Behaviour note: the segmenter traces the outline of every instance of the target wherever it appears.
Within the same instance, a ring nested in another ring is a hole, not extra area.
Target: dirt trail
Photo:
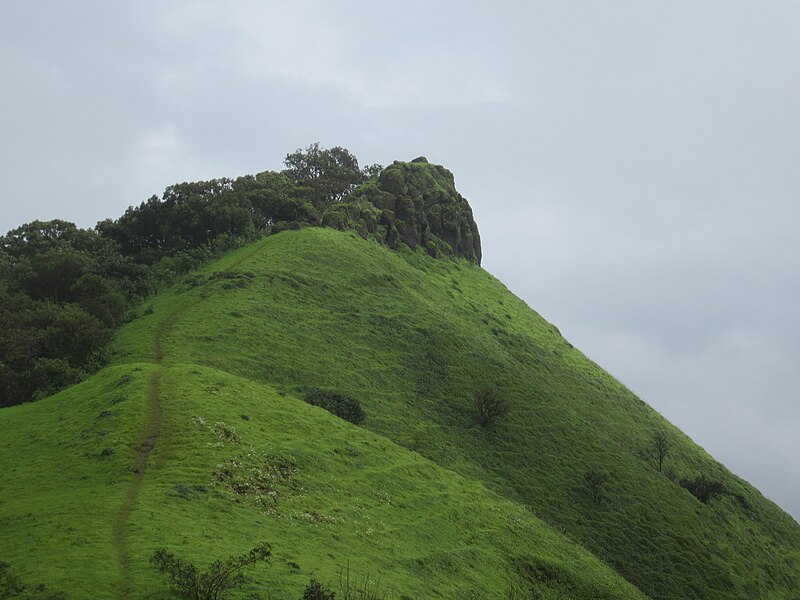
[[[163,340],[183,313],[208,299],[212,290],[207,282],[200,291],[200,297],[193,302],[172,312],[159,322],[154,331],[153,350],[156,366],[150,377],[147,406],[147,416],[144,436],[136,448],[136,469],[134,478],[115,517],[112,529],[112,541],[122,574],[118,589],[118,598],[127,599],[130,595],[131,588],[130,573],[130,557],[127,543],[126,530],[129,519],[141,491],[149,457],[156,445],[161,431],[162,412],[160,394],[160,385],[163,373],[162,365],[165,354],[163,346]],[[230,272],[260,251],[261,243],[257,248],[230,264],[223,272]]]
[[[140,493],[146,466],[149,456],[155,446],[160,432],[161,418],[161,408],[159,398],[159,383],[163,372],[159,366],[152,374],[149,385],[148,404],[148,417],[146,423],[146,437],[140,444],[136,450],[137,456],[135,477],[127,492],[113,524],[112,535],[118,562],[123,572],[123,577],[119,589],[119,598],[125,598],[129,597],[130,584],[128,580],[129,566],[130,561],[128,556],[125,533],[126,526],[134,505]]]

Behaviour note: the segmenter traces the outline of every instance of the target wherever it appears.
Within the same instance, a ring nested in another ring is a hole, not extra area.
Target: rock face
[[[377,178],[369,181],[355,190],[348,199],[349,203],[369,203],[380,210],[379,225],[385,228],[385,244],[395,248],[400,241],[414,249],[421,246],[433,256],[446,255],[463,257],[480,265],[481,249],[478,228],[467,200],[456,191],[452,172],[439,165],[430,164],[423,156],[408,162],[395,162],[384,169]]]

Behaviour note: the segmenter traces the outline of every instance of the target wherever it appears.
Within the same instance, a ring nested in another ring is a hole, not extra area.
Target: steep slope
[[[273,564],[257,569],[240,597],[297,598],[312,575],[332,586],[343,568],[360,577],[380,578],[384,588],[403,598],[491,598],[505,596],[512,587],[540,597],[640,598],[642,594],[580,546],[552,530],[523,506],[487,489],[483,483],[453,472],[377,434],[350,424],[299,400],[292,388],[264,383],[187,355],[181,347],[205,336],[209,354],[217,354],[210,344],[223,340],[220,319],[245,319],[233,294],[254,292],[262,265],[272,262],[275,240],[316,240],[307,231],[273,237],[231,255],[191,279],[191,290],[177,290],[156,299],[151,313],[127,326],[117,338],[118,362],[80,384],[40,402],[0,411],[0,461],[5,467],[0,493],[0,558],[20,570],[27,582],[43,582],[74,597],[169,598],[147,560],[159,545],[200,564],[248,549],[261,540],[273,542]],[[350,245],[350,235],[327,230],[330,239]],[[318,250],[332,249],[322,237]],[[236,351],[243,359],[253,354]]]
[[[559,333],[487,273],[468,261],[437,260],[407,250],[396,253],[353,234],[323,229],[308,229],[269,237],[236,278],[213,276],[221,267],[212,266],[184,286],[206,284],[221,290],[185,311],[166,343],[168,360],[219,369],[247,379],[300,392],[306,385],[345,391],[359,398],[369,414],[363,426],[453,471],[481,482],[560,528],[611,565],[629,581],[653,598],[793,598],[800,587],[800,528],[794,520],[722,466],[562,338]],[[665,432],[673,446],[666,465],[680,477],[703,475],[721,482],[731,493],[705,505],[639,456],[658,431]],[[488,383],[510,400],[512,412],[489,432],[475,424],[471,397]],[[150,347],[136,347],[156,325],[157,313],[133,324],[118,337],[119,360],[135,362],[151,358]],[[611,473],[606,503],[593,503],[583,475],[594,469]],[[188,289],[158,299],[157,314],[180,302]]]
[[[30,581],[41,581],[79,597],[157,598],[158,579],[146,560],[158,545],[201,563],[243,551],[263,539],[275,544],[272,565],[255,571],[248,592],[296,599],[312,574],[332,585],[340,568],[377,576],[401,598],[500,598],[513,585],[538,598],[639,598],[636,587],[652,598],[797,598],[800,587],[800,528],[791,518],[718,463],[577,350],[489,274],[466,260],[438,259],[406,249],[394,251],[351,233],[325,229],[305,229],[275,234],[207,266],[158,298],[116,336],[114,364],[85,382],[38,403],[0,410],[0,462],[5,468],[0,490],[0,559],[20,568]],[[672,444],[666,467],[687,478],[699,473],[722,482],[731,493],[704,505],[639,455],[657,430],[666,432]],[[345,392],[359,398],[368,416],[358,428],[300,400],[309,386]],[[476,424],[472,398],[487,385],[500,391],[512,410],[489,429]],[[603,503],[594,503],[583,476],[591,469],[611,473]]]

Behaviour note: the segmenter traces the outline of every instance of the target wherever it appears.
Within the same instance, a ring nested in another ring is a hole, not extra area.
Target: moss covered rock
[[[381,211],[379,223],[386,228],[385,241],[391,248],[402,242],[414,249],[420,246],[434,256],[444,254],[462,257],[479,264],[481,259],[480,237],[471,209],[466,199],[456,191],[452,172],[439,165],[430,164],[423,156],[409,162],[395,162],[387,167],[377,176],[355,190],[347,200],[351,202],[369,202]]]

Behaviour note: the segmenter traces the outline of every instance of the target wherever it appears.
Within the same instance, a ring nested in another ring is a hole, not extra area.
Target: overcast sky
[[[286,153],[314,142],[349,147],[365,164],[424,156],[453,170],[459,189],[472,204],[483,240],[484,265],[590,356],[736,472],[800,518],[800,234],[800,118],[800,4],[795,1],[725,1],[380,2],[150,2],[2,0],[0,8],[0,230],[35,219],[64,218],[87,227],[159,192],[171,183],[279,169]]]

